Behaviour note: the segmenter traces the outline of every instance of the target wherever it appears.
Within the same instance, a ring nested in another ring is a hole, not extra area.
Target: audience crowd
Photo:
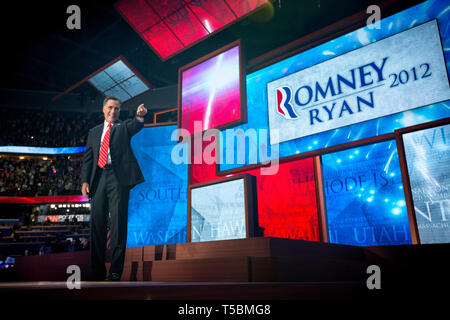
[[[81,194],[81,185],[80,181],[81,167],[81,157],[75,158],[67,156],[61,156],[45,160],[41,158],[22,159],[7,157],[0,157],[0,196],[44,196],[67,195],[74,195]]]
[[[49,147],[65,147],[84,146],[88,131],[92,127],[101,122],[100,113],[92,114],[89,119],[85,114],[70,112],[57,112],[41,111],[0,109],[0,145],[5,146],[26,146]]]
[[[85,221],[79,222],[75,217],[71,220],[67,219],[59,223],[51,222],[47,220],[43,222],[38,222],[37,217],[41,212],[38,210],[31,214],[30,210],[25,210],[19,216],[18,223],[11,225],[4,225],[0,223],[0,244],[21,244],[24,249],[20,255],[41,255],[49,253],[65,252],[69,252],[89,249],[89,221]],[[33,231],[38,231],[40,234],[30,238],[30,235],[33,235]],[[84,213],[89,214],[86,208]],[[61,229],[69,230],[71,231],[64,231]],[[34,244],[39,244],[38,248]]]

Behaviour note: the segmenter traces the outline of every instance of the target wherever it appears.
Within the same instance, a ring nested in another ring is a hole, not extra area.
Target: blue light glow
[[[88,82],[92,84],[95,88],[107,96],[114,96],[118,98],[123,102],[128,100],[150,89],[141,78],[134,73],[122,60],[118,60],[118,61],[88,79]]]
[[[130,193],[128,227],[127,247],[145,246],[178,243],[186,242],[187,208],[187,187],[188,169],[187,164],[174,164],[171,158],[172,150],[176,142],[171,140],[171,135],[176,125],[144,128],[131,139],[132,147],[144,175],[146,181],[133,188]]]
[[[58,148],[40,147],[36,147],[14,146],[0,146],[0,153],[4,153],[27,154],[37,154],[50,155],[71,154],[82,153],[85,151],[85,147],[62,147]]]
[[[401,175],[397,174],[393,178],[384,171],[386,163],[390,161],[390,171],[400,174],[400,167],[397,153],[386,152],[391,141],[387,141],[358,148],[364,153],[371,149],[371,157],[367,160],[360,160],[357,165],[347,156],[354,153],[353,149],[322,155],[324,187],[330,242],[335,243],[363,246],[403,244],[411,244],[411,238],[408,217],[405,211],[401,209],[405,204],[403,190],[398,188],[401,183]],[[340,164],[336,164],[336,158],[343,160]],[[395,149],[395,144],[391,144],[391,149]],[[397,200],[390,203],[389,198]]]

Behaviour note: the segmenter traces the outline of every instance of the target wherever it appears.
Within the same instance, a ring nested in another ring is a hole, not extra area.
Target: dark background
[[[115,1],[86,1],[12,1],[2,8],[0,22],[2,46],[0,97],[0,108],[28,108],[88,112],[99,111],[103,97],[87,82],[54,103],[52,98],[119,56],[123,56],[154,86],[154,90],[124,104],[123,108],[135,109],[141,102],[154,111],[176,107],[177,99],[178,68],[239,38],[243,40],[247,61],[359,12],[366,12],[367,7],[372,4],[379,4],[382,8],[382,19],[386,7],[392,9],[395,5],[397,11],[422,1],[330,0],[277,0],[265,5],[253,14],[237,22],[168,60],[163,62],[120,15],[114,7]],[[67,6],[77,4],[81,10],[81,30],[67,30],[66,21],[70,15],[66,13]]]

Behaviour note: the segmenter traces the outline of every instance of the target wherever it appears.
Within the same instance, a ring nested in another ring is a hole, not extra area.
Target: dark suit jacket
[[[143,127],[144,123],[135,118],[122,121],[119,120],[112,126],[110,136],[110,143],[109,147],[113,170],[118,180],[120,185],[132,188],[137,184],[145,181],[137,161],[132,150],[130,142],[132,136],[139,132]],[[81,183],[85,182],[89,183],[91,197],[95,190],[94,179],[96,172],[101,169],[97,166],[101,142],[101,137],[103,130],[104,123],[93,128],[89,131],[85,153],[84,152],[81,174]]]

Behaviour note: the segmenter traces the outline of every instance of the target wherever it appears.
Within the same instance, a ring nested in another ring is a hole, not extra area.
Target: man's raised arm
[[[142,104],[137,108],[136,115],[136,120],[130,121],[126,121],[125,125],[127,126],[127,129],[130,135],[130,137],[134,135],[138,132],[143,128],[144,118],[144,117],[147,113],[147,109],[145,108],[144,104]]]

